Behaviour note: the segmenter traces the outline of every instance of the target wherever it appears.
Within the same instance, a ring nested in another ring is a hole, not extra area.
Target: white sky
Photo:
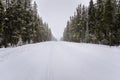
[[[88,5],[89,1],[90,0],[35,0],[38,5],[38,10],[39,14],[42,18],[44,21],[48,23],[50,28],[51,28],[53,35],[58,39],[62,37],[64,29],[66,26],[67,20],[69,20],[69,17],[73,15],[75,11],[77,6],[79,6],[77,5],[81,3],[87,5]]]

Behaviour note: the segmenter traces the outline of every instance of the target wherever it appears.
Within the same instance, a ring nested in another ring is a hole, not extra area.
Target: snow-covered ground
[[[19,47],[15,48],[11,48],[3,49],[5,48],[0,49],[0,80],[120,80],[120,47],[110,47],[101,45],[87,44],[79,43],[81,44],[76,43],[60,42],[46,42],[44,43],[32,44]]]

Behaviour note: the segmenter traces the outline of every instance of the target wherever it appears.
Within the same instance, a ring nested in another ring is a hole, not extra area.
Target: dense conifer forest
[[[87,7],[81,4],[79,5],[78,6],[74,15],[75,16],[70,17],[70,19],[67,23],[67,25],[64,31],[63,40],[66,41],[75,42],[88,43],[101,44],[113,46],[120,45],[120,0],[98,0],[95,2],[92,1],[94,0],[90,0],[89,6]]]
[[[43,22],[42,18],[38,15],[37,10],[37,5],[35,1],[34,3],[30,0],[0,0],[0,47],[17,46],[25,44],[40,42],[47,41],[51,40],[53,37],[50,29],[49,28],[47,23]]]

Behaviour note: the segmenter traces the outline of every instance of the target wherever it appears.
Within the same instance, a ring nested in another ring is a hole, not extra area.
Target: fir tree
[[[115,21],[114,34],[113,32],[114,36],[113,42],[115,45],[119,45],[120,43],[120,0],[119,1],[117,5],[117,9],[115,15]]]
[[[104,34],[104,39],[103,44],[112,45],[113,45],[112,40],[113,34],[112,30],[114,27],[114,23],[113,18],[114,20],[113,16],[114,18],[113,14],[114,12],[114,8],[112,4],[112,0],[106,0],[104,12],[103,16],[104,14],[103,19],[103,25],[102,29],[104,30],[102,30]]]
[[[91,0],[90,3],[88,11],[88,20],[89,34],[89,38],[88,42],[90,42],[95,43],[96,41],[96,35],[95,37],[96,31],[96,29],[95,22],[96,24],[95,19],[95,9],[94,5],[93,0]]]
[[[2,46],[2,42],[3,32],[3,25],[4,13],[4,8],[2,4],[2,1],[0,0],[0,48]]]
[[[86,32],[87,28],[86,30],[87,26],[87,12],[85,6],[83,6],[82,11],[82,15],[81,13],[82,17],[81,24],[82,24],[81,27],[82,27],[81,36],[81,42],[86,42],[87,37],[86,39],[86,34],[87,30]]]
[[[95,16],[96,20],[96,31],[97,31],[96,35],[97,39],[97,43],[101,43],[102,39],[103,41],[103,36],[102,29],[101,29],[103,25],[103,17],[104,5],[103,0],[97,0],[96,7],[96,18]]]

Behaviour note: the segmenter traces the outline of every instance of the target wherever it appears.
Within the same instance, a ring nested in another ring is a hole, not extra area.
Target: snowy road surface
[[[33,44],[22,46],[23,47],[11,48],[3,49],[5,48],[0,49],[0,80],[120,80],[120,47],[111,47],[100,45],[87,44],[79,43],[80,44],[76,43],[58,42],[47,42],[43,43]]]

